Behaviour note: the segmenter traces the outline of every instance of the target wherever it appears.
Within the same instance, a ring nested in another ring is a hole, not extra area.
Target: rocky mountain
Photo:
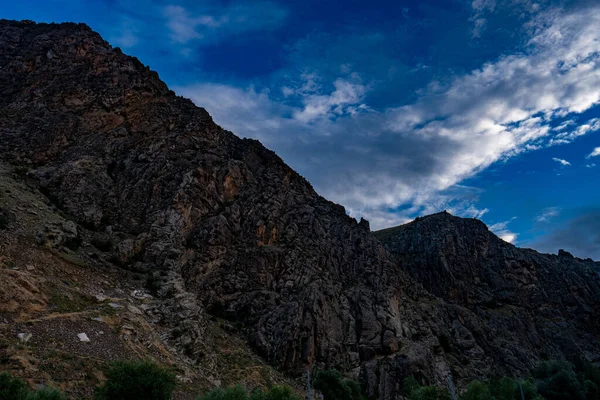
[[[494,362],[510,364],[514,367],[531,358],[559,358],[563,355],[586,354],[595,358],[600,321],[595,317],[600,299],[600,285],[590,260],[581,260],[562,250],[556,255],[541,254],[531,249],[520,249],[494,235],[482,222],[475,219],[463,219],[444,212],[418,219],[408,224],[374,233],[394,256],[399,265],[430,292],[449,304],[467,308],[477,317],[479,326],[466,326],[471,331],[483,336],[475,338],[485,352],[494,355]]]
[[[493,236],[481,222],[437,214],[391,230],[371,234],[367,222],[347,217],[344,208],[319,196],[309,183],[256,140],[242,139],[216,125],[207,112],[169,90],[154,71],[110,45],[83,24],[41,24],[1,20],[0,25],[0,162],[3,169],[63,219],[57,226],[40,226],[34,236],[40,251],[79,256],[86,274],[95,274],[90,265],[144,276],[155,299],[139,315],[147,329],[157,329],[162,345],[174,352],[171,358],[186,365],[183,374],[198,374],[198,367],[219,364],[214,321],[225,324],[227,333],[288,376],[298,376],[307,368],[335,367],[362,380],[370,398],[397,399],[403,378],[409,374],[445,385],[450,374],[459,386],[473,378],[499,373],[525,374],[543,357],[562,358],[582,355],[597,362],[600,356],[600,325],[595,317],[600,311],[600,279],[587,264],[566,255],[551,256],[516,248]],[[0,237],[7,242],[29,209],[0,199],[5,225]],[[9,310],[3,314],[6,326],[17,324],[20,316]]]

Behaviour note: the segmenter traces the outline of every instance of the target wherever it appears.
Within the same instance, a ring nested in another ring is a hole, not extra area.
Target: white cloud
[[[465,190],[458,183],[497,162],[523,152],[573,141],[579,136],[597,129],[597,119],[575,128],[569,121],[600,102],[600,29],[600,5],[570,13],[549,10],[527,25],[531,35],[526,51],[502,57],[444,85],[432,84],[422,90],[418,99],[411,104],[378,111],[370,110],[365,100],[369,86],[355,76],[345,74],[332,82],[322,82],[316,73],[301,77],[300,82],[272,92],[281,93],[300,101],[278,103],[269,92],[207,84],[175,89],[179,94],[190,97],[199,105],[207,108],[217,122],[240,135],[259,138],[311,181],[318,191],[326,197],[347,207],[353,215],[378,220],[371,225],[376,229],[394,224],[400,219],[423,213],[456,207],[459,215],[478,215],[468,208],[475,201],[454,203]],[[557,119],[568,121],[555,127]],[[516,236],[504,236],[514,241]]]
[[[178,5],[169,5],[163,8],[163,14],[166,19],[166,25],[170,32],[171,41],[180,44],[184,44],[192,40],[199,39],[207,40],[239,33],[265,29],[272,29],[280,26],[283,21],[287,16],[287,11],[277,4],[268,2],[261,2],[250,5],[242,3],[232,4],[225,8],[209,8],[193,14],[183,7]]]
[[[506,232],[508,233],[503,233],[499,234],[499,237],[503,240],[509,243],[513,243],[514,244],[516,239],[518,236],[517,234],[510,232]]]
[[[333,82],[335,90],[328,94],[313,94],[314,82],[310,78],[303,86],[303,93],[305,93],[302,97],[303,108],[294,112],[293,117],[298,120],[305,123],[312,122],[321,118],[340,116],[347,114],[352,115],[368,109],[366,105],[361,102],[367,90],[366,87],[358,82],[352,82],[345,79],[339,78]],[[359,81],[358,77],[354,77],[354,81]]]
[[[496,0],[473,0],[471,4],[472,8],[472,15],[470,19],[473,23],[473,28],[472,26],[471,33],[473,38],[477,38],[481,36],[487,24],[487,19],[483,17],[488,13],[495,11],[496,5]]]
[[[164,14],[167,19],[167,26],[170,31],[170,37],[174,42],[185,43],[193,39],[200,39],[204,36],[196,31],[196,27],[201,24],[205,17],[194,18],[189,16],[188,12],[181,6],[170,5],[164,8]]]
[[[592,168],[596,166],[596,164],[594,163],[590,163],[592,164],[586,164],[587,169],[588,168]]]
[[[596,147],[586,158],[597,157],[595,156],[600,156],[600,147]]]
[[[551,220],[551,219],[560,215],[560,208],[558,207],[550,207],[543,209],[540,213],[540,214],[535,217],[535,221],[540,222],[547,222]]]
[[[490,211],[489,210],[488,208],[481,209],[477,209],[474,204],[470,204],[466,209],[459,213],[465,217],[469,217],[473,218],[480,219],[486,214]]]
[[[495,9],[496,5],[496,1],[494,0],[473,0],[471,4],[472,8],[475,12],[492,11]]]
[[[516,218],[515,216],[509,220],[493,224],[488,227],[490,231],[494,233],[503,240],[509,243],[515,243],[518,236],[519,235],[513,232],[508,229],[508,224]]]
[[[484,18],[477,18],[473,21],[472,36],[473,38],[477,38],[481,36],[485,27],[488,21]]]
[[[277,138],[272,133],[289,130],[295,133],[300,133],[303,126],[280,116],[291,113],[291,109],[270,100],[267,91],[258,92],[252,87],[242,89],[220,84],[203,83],[184,87],[173,87],[177,93],[190,99],[198,105],[206,108],[217,123],[224,121],[223,127],[241,136],[255,138],[278,148]]]
[[[556,158],[552,158],[552,160],[557,162],[564,166],[569,166],[572,164],[568,161],[563,159],[558,158],[554,157]]]
[[[560,132],[550,140],[550,145],[559,144],[564,144],[569,143],[578,137],[593,132],[600,130],[600,118],[593,118],[571,130],[565,130],[570,126],[575,124],[573,120],[569,120],[552,129],[555,131]]]

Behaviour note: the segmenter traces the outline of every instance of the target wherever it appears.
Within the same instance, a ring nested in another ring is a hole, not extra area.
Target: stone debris
[[[111,302],[107,304],[109,305],[109,306],[114,309],[119,309],[123,308],[123,306],[117,303]]]
[[[179,375],[176,375],[176,378],[179,382],[184,383],[191,383],[192,381],[192,379],[191,378]]]
[[[26,343],[32,338],[32,334],[30,333],[19,333],[17,336],[21,342]]]
[[[81,343],[82,342],[90,342],[90,340],[86,333],[79,333],[77,336]]]
[[[154,297],[140,289],[135,289],[137,290],[133,290],[130,295],[134,298],[140,300],[148,299],[152,299]]]
[[[132,335],[136,333],[136,329],[132,326],[130,325],[123,325],[121,328],[121,332],[125,335]]]
[[[143,315],[143,312],[138,308],[132,305],[127,305],[127,309],[132,313],[138,315]]]
[[[101,303],[102,302],[106,301],[107,299],[107,297],[102,294],[97,294],[93,297],[95,297],[97,301]]]

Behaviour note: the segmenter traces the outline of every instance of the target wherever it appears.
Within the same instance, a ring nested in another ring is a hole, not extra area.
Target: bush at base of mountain
[[[26,397],[26,400],[66,400],[66,397],[59,391],[55,389],[45,388],[31,393]]]
[[[107,380],[104,385],[98,388],[96,392],[96,398],[99,400],[136,400],[140,399],[149,400],[169,400],[176,385],[177,381],[174,373],[150,361],[124,361],[112,363],[107,369],[105,373]]]
[[[404,380],[403,387],[403,393],[407,396],[409,400],[450,400],[450,396],[449,392],[445,388],[441,388],[436,386],[421,386],[414,377],[410,376]]]
[[[364,400],[361,389],[360,384],[353,380],[343,377],[339,371],[331,369],[317,372],[313,384],[314,389],[320,392],[323,396],[324,400]]]
[[[600,369],[587,361],[576,363],[577,371],[569,363],[555,361],[543,362],[532,372],[537,381],[538,392],[547,400],[600,400]]]
[[[538,365],[533,372],[533,376],[525,380],[520,380],[510,377],[495,378],[488,381],[473,381],[458,399],[466,400],[600,400],[600,368],[586,361],[575,362],[574,366],[566,362],[546,361]],[[176,384],[175,373],[150,361],[113,362],[105,372],[107,380],[102,386],[96,389],[96,400],[170,400]],[[346,378],[338,371],[330,369],[317,372],[313,384],[314,389],[323,395],[323,400],[365,400],[358,382]],[[246,389],[239,385],[230,387],[214,389],[196,400],[303,400],[302,396],[297,393],[289,386],[273,386],[267,390],[256,389],[249,393]],[[31,391],[24,380],[13,377],[7,373],[0,373],[0,400],[67,400],[59,390],[48,388]],[[414,377],[410,376],[403,381],[403,395],[409,400],[450,400],[451,396],[447,389],[442,387],[420,385]]]
[[[267,390],[257,389],[253,391],[249,394],[241,385],[231,387],[214,389],[205,395],[196,400],[302,400],[302,397],[296,393],[288,386],[274,386]]]
[[[7,373],[0,373],[0,399],[5,400],[66,400],[66,397],[59,391],[55,389],[45,388],[35,391],[30,391],[26,383],[22,379],[14,378]]]
[[[461,397],[462,400],[544,400],[537,392],[535,382],[526,380],[522,381],[516,380],[510,377],[504,377],[499,379],[494,379],[488,382],[474,381],[470,384],[465,392]]]
[[[461,400],[600,400],[600,369],[588,361],[577,361],[574,368],[570,363],[555,361],[547,361],[539,364],[533,372],[533,376],[526,380],[520,380],[509,377],[496,378],[486,382],[476,380],[471,383],[460,397]],[[448,390],[434,386],[421,386],[412,375],[404,380],[404,394],[411,400],[446,400],[450,398]]]

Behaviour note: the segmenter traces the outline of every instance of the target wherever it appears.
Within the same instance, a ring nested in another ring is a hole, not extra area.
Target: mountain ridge
[[[384,239],[389,236],[416,221],[428,218],[446,217],[455,218],[459,218],[463,220],[470,220],[477,221],[484,225],[487,230],[490,228],[481,220],[477,218],[472,218],[455,216],[446,210],[444,210],[439,212],[416,217],[413,221],[406,222],[406,223],[373,231],[373,234],[380,239]],[[572,255],[571,253],[563,249],[559,249],[556,255],[560,255],[571,256],[581,262],[592,263],[598,264],[600,261],[593,260],[592,258],[583,258]],[[532,248],[524,247],[520,247],[513,244],[513,246],[526,251],[534,251],[541,254],[554,255],[553,253],[543,253]],[[491,231],[498,239],[501,239]],[[506,242],[511,244],[511,242]]]
[[[194,363],[206,362],[210,349],[211,321],[222,319],[264,359],[293,377],[308,368],[336,367],[362,381],[370,399],[397,399],[401,394],[403,377],[411,374],[428,381],[445,384],[451,374],[460,387],[472,379],[499,374],[525,374],[543,357],[564,358],[583,356],[598,362],[600,329],[592,317],[600,311],[599,278],[584,265],[563,255],[555,260],[521,251],[479,230],[462,229],[472,221],[460,219],[455,225],[436,226],[435,218],[419,219],[379,241],[364,222],[347,216],[344,208],[319,196],[310,184],[257,140],[241,139],[216,125],[207,111],[176,95],[146,66],[111,46],[88,27],[75,24],[35,24],[1,20],[0,29],[0,161],[26,171],[25,177],[53,206],[89,235],[81,239],[86,246],[90,238],[111,245],[96,255],[102,263],[146,275],[158,300],[149,313],[152,323],[166,331],[164,343]],[[546,295],[546,290],[561,298],[556,301]],[[559,286],[548,279],[559,276]]]

